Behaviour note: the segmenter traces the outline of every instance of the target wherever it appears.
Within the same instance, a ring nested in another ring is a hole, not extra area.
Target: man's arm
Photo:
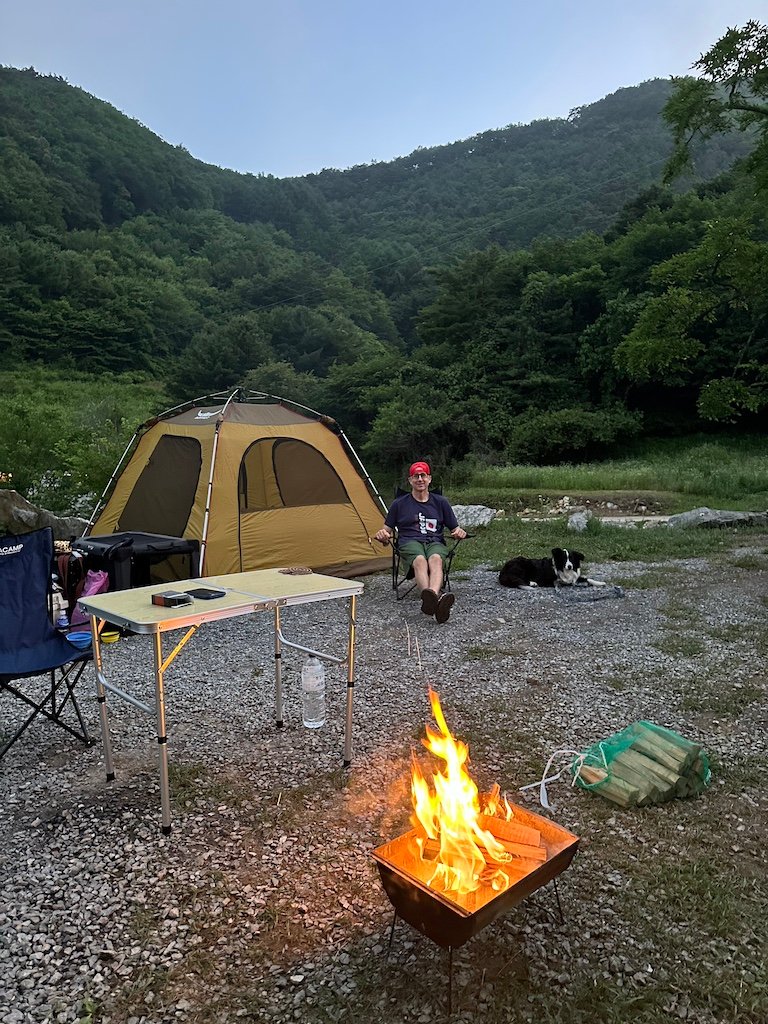
[[[386,544],[390,542],[394,533],[394,528],[397,524],[398,511],[397,511],[399,499],[395,499],[385,518],[384,526],[374,535],[374,539]]]
[[[451,538],[458,540],[467,538],[467,533],[459,525],[452,507],[448,500],[443,497],[444,508],[444,512],[443,516],[446,526],[449,530]]]

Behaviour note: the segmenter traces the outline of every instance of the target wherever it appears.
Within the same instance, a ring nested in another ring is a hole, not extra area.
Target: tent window
[[[287,438],[267,438],[250,445],[242,460],[239,475],[239,503],[241,512],[254,512],[269,509],[324,504],[347,504],[350,500],[342,481],[329,461],[316,449],[305,442]]]
[[[193,505],[202,463],[201,445],[195,438],[165,435],[158,441],[138,479],[124,507],[117,526],[117,531],[139,531],[177,537],[183,536]]]

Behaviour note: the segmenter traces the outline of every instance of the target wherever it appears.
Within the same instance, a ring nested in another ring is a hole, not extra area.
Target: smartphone
[[[227,593],[225,590],[209,588],[197,588],[186,591],[187,594],[193,598],[204,600],[211,600],[223,597]]]

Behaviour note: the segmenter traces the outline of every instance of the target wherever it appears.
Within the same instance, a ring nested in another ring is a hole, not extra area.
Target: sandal
[[[455,601],[455,596],[451,593],[443,593],[438,600],[437,609],[435,613],[435,618],[438,623],[443,623],[447,622],[450,616],[451,609]]]
[[[427,615],[434,615],[438,609],[439,603],[438,595],[434,591],[425,588],[421,593],[421,612]]]

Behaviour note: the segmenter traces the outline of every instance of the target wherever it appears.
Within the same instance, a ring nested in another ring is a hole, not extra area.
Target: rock
[[[711,509],[704,506],[690,511],[671,516],[668,521],[669,527],[699,527],[720,528],[730,526],[752,526],[764,528],[768,527],[768,513],[758,512],[745,512]]]
[[[82,536],[86,526],[86,520],[74,516],[68,517],[59,517],[49,511],[37,508],[16,491],[11,489],[0,489],[0,533],[23,534],[49,526],[53,529],[54,539],[63,540]]]
[[[459,523],[464,529],[482,526],[486,526],[495,519],[503,517],[503,510],[496,510],[480,505],[454,505],[453,509]]]
[[[567,528],[572,531],[579,532],[584,532],[587,528],[588,523],[593,517],[593,513],[589,510],[585,510],[574,513],[570,516],[567,523]]]

